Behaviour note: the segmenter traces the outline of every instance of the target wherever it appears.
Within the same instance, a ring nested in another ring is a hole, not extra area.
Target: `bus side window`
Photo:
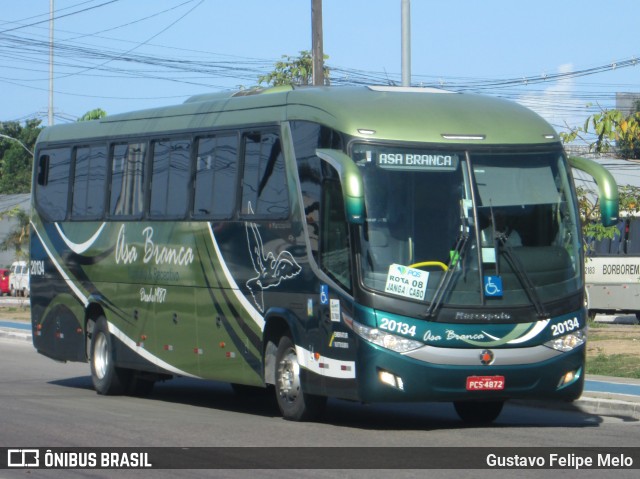
[[[623,244],[624,246],[625,226],[625,221],[618,221],[617,227],[617,231],[614,236],[611,240],[609,248],[609,255],[618,255],[624,253]]]
[[[72,208],[71,215],[72,219],[97,219],[101,218],[104,212],[105,194],[107,167],[107,155],[105,146],[93,146],[89,147],[76,148],[75,162],[75,169],[72,196]]]
[[[636,218],[632,218],[629,223],[628,239],[627,246],[627,255],[640,255],[640,219]]]
[[[143,212],[144,190],[144,162],[146,151],[146,143],[141,143],[118,144],[113,147],[111,159],[111,187],[109,209],[110,216],[140,218]]]
[[[191,141],[186,139],[173,139],[175,140],[157,141],[153,143],[153,154],[149,213],[152,218],[183,218],[187,211],[189,198],[190,160]]]
[[[218,219],[228,219],[232,217],[235,211],[237,178],[238,170],[237,162],[238,136],[234,135],[220,135],[213,137],[200,138],[198,142],[195,175],[193,216],[197,218]]]
[[[594,241],[594,253],[596,256],[601,255],[608,255],[610,250],[611,240],[612,239],[606,238],[601,239],[603,240]]]
[[[71,148],[58,148],[43,151],[40,157],[38,166],[39,170],[36,185],[35,195],[37,208],[49,221],[61,221],[65,219],[67,215],[69,192],[69,177],[71,161]]]
[[[289,216],[289,201],[284,158],[279,137],[275,132],[256,132],[244,134],[244,165],[242,185],[242,200],[241,211],[243,216],[250,216],[260,218],[266,218],[283,219]]]

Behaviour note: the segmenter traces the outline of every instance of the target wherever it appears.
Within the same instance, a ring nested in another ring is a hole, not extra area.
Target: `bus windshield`
[[[356,144],[352,151],[354,160],[361,170],[364,184],[366,219],[361,229],[359,245],[361,280],[367,288],[405,299],[430,303],[446,275],[446,291],[440,300],[444,305],[469,306],[488,304],[498,307],[534,305],[560,299],[578,291],[581,284],[580,252],[578,215],[571,194],[571,179],[561,150],[544,151],[500,150],[457,151],[429,148],[409,148],[391,145]],[[420,279],[425,283],[424,289],[393,287],[393,268],[423,269]],[[485,290],[488,281],[500,287]]]

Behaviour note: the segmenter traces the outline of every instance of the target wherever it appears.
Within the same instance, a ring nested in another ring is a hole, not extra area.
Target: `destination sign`
[[[378,152],[376,160],[377,165],[381,168],[387,169],[443,171],[454,171],[458,168],[459,160],[458,155],[449,153],[416,151],[412,152],[406,151],[390,151],[388,152]]]

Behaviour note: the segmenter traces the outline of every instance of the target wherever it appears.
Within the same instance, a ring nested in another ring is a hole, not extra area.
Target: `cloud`
[[[522,95],[517,98],[518,103],[531,109],[543,117],[558,131],[563,131],[567,129],[567,125],[571,127],[582,125],[589,113],[585,102],[575,96],[575,78],[568,76],[555,81],[541,91],[537,92],[533,92]],[[573,72],[573,63],[562,64],[558,69],[558,73],[563,74]]]

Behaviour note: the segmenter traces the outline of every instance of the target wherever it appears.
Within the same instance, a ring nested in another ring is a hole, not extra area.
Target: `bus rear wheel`
[[[459,417],[465,422],[471,424],[488,424],[492,422],[498,417],[502,410],[504,405],[504,401],[459,401],[454,403],[454,407]]]
[[[301,385],[300,374],[300,367],[294,343],[290,337],[285,335],[280,339],[276,354],[276,371],[275,386],[277,403],[282,414],[285,419],[295,421],[302,421],[311,420],[320,416],[324,409],[328,398],[305,393]]]
[[[91,354],[90,359],[92,382],[97,393],[103,395],[117,395],[125,393],[131,379],[131,371],[123,368],[116,367],[114,360],[114,348],[113,339],[108,329],[108,324],[105,318],[101,316],[97,320],[93,329],[90,350]]]

